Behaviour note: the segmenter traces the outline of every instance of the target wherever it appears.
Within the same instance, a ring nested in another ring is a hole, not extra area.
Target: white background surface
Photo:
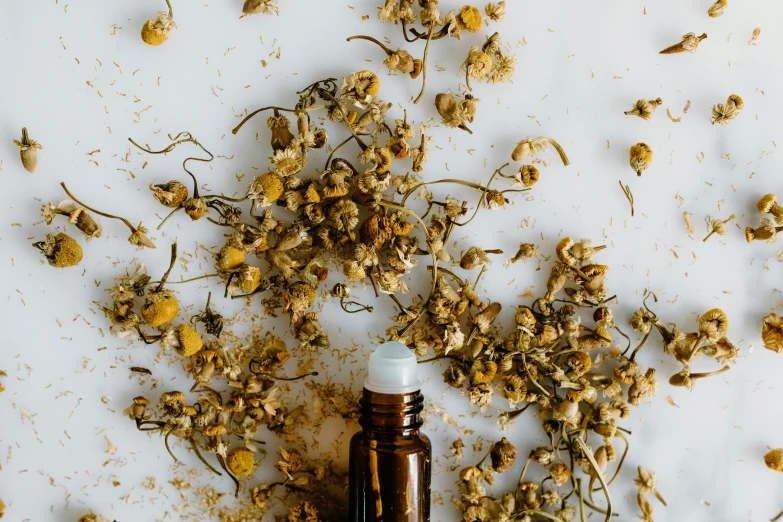
[[[138,30],[163,2],[102,0],[0,2],[0,183],[0,322],[3,332],[0,367],[9,373],[0,404],[0,491],[9,521],[72,521],[91,509],[118,520],[195,520],[167,482],[172,464],[160,440],[141,435],[121,413],[133,396],[149,391],[127,377],[130,364],[152,367],[164,390],[190,385],[179,366],[155,365],[156,349],[105,335],[109,326],[94,302],[108,302],[105,290],[135,256],[155,275],[166,269],[170,239],[202,262],[190,262],[187,277],[211,271],[211,256],[195,243],[218,248],[222,232],[205,222],[192,223],[180,214],[154,235],[158,250],[137,252],[124,241],[128,233],[121,223],[103,219],[104,237],[85,245],[85,261],[76,269],[60,271],[44,266],[30,242],[44,238],[48,227],[38,223],[40,203],[65,198],[57,184],[63,180],[88,203],[155,227],[161,214],[146,185],[184,176],[179,166],[187,151],[154,158],[129,149],[128,136],[162,149],[166,134],[189,130],[218,157],[209,169],[199,167],[200,182],[216,192],[243,193],[249,180],[268,165],[268,135],[262,117],[234,137],[229,132],[243,112],[267,104],[294,105],[293,92],[318,79],[370,68],[382,74],[382,99],[396,101],[389,122],[406,108],[414,121],[437,116],[431,104],[435,93],[460,88],[457,70],[469,48],[497,29],[520,58],[513,84],[473,86],[481,101],[472,134],[436,127],[425,180],[447,176],[481,181],[507,160],[515,142],[529,135],[549,135],[565,146],[573,165],[563,169],[552,152],[529,201],[518,198],[510,209],[482,213],[459,240],[457,251],[473,244],[514,253],[519,242],[532,241],[548,256],[560,237],[590,238],[609,247],[597,259],[611,266],[607,287],[620,298],[614,315],[624,325],[647,287],[659,293],[658,316],[693,331],[696,315],[718,305],[731,317],[730,338],[741,348],[741,358],[729,373],[700,383],[692,394],[665,382],[678,367],[662,353],[656,336],[641,355],[642,364],[658,367],[661,384],[658,396],[632,411],[633,444],[625,472],[612,488],[620,521],[636,519],[635,488],[631,483],[637,464],[653,469],[669,508],[657,507],[656,520],[764,521],[783,509],[783,477],[766,470],[761,459],[767,448],[783,446],[780,370],[783,359],[760,346],[761,317],[782,304],[779,245],[745,244],[742,228],[760,223],[754,202],[767,191],[783,195],[777,149],[783,111],[781,58],[783,4],[769,0],[732,1],[721,19],[706,16],[710,1],[659,0],[644,7],[643,1],[535,2],[510,1],[506,21],[459,41],[433,43],[430,76],[430,87],[421,106],[396,103],[416,95],[420,84],[405,77],[387,77],[380,50],[365,42],[344,42],[352,34],[386,35],[401,46],[399,27],[378,23],[375,2],[356,0],[353,10],[345,2],[281,0],[281,16],[238,19],[242,1],[174,2],[177,29],[160,49],[142,44]],[[437,473],[434,486],[444,503],[434,508],[433,520],[454,520],[459,516],[449,502],[456,488],[447,446],[461,433],[468,449],[478,436],[491,441],[500,437],[494,421],[503,399],[483,414],[439,381],[442,368],[433,368],[425,390],[432,402],[426,430],[433,439]],[[359,348],[341,365],[334,353],[323,355],[321,377],[339,380],[361,368],[375,337],[384,333],[392,308],[380,301],[374,314],[347,316],[327,302],[322,315],[335,349]],[[482,289],[505,306],[502,319],[508,325],[520,295],[530,288],[542,295],[549,263],[504,266],[499,261]],[[22,170],[13,141],[24,125],[44,146],[35,175]],[[710,108],[733,92],[743,96],[747,108],[725,128],[710,126]],[[523,454],[542,442],[540,426],[522,417],[508,434]],[[651,169],[639,179],[627,165],[627,149],[642,140],[656,151]],[[656,53],[690,31],[709,34],[695,55],[660,56]],[[661,97],[665,103],[650,122],[622,115],[637,99]],[[701,243],[706,214],[724,218],[737,214],[726,236]],[[346,463],[345,442],[356,426],[333,423],[341,445],[322,444],[313,454],[338,452],[338,466]],[[181,289],[180,301],[200,308],[212,283]],[[638,214],[632,219],[617,180],[631,184]],[[688,238],[680,215],[692,212],[698,238]],[[271,452],[256,475],[259,480],[275,477]],[[437,416],[444,406],[459,421],[460,433]],[[229,317],[240,307],[218,298],[216,308]],[[158,476],[158,490],[142,489],[143,477]],[[199,467],[196,458],[177,447],[188,466]],[[756,46],[746,45],[755,26],[762,30]],[[422,279],[412,279],[412,293],[427,291]],[[228,480],[212,483],[224,493],[233,490]],[[683,121],[673,124],[665,115],[666,106]],[[519,461],[507,477],[512,483],[522,467]],[[331,134],[333,145],[344,138],[342,130]],[[109,456],[104,434],[117,446]],[[478,461],[468,450],[463,465]],[[406,48],[419,56],[423,44]],[[357,294],[370,302],[371,289]],[[286,327],[269,322],[283,336]],[[459,4],[443,1],[443,11]]]

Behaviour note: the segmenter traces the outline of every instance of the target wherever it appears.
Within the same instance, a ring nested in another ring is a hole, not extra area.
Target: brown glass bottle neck
[[[424,398],[420,391],[402,394],[387,394],[374,392],[365,388],[360,402],[360,415],[359,423],[365,430],[382,429],[402,430],[406,431],[417,430],[424,423],[420,416],[424,405]]]

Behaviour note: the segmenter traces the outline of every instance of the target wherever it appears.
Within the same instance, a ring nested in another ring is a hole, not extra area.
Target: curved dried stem
[[[177,244],[175,241],[171,246],[171,251],[170,264],[167,270],[164,274],[154,292],[158,292],[161,291],[167,280],[175,264],[177,256]]]
[[[225,460],[221,454],[216,453],[216,457],[222,469],[225,471],[235,484],[235,498],[238,498],[239,494],[240,484],[238,480],[231,472],[226,465]]]
[[[76,203],[88,210],[96,214],[107,218],[120,220],[130,229],[132,233],[136,233],[137,229],[126,219],[124,218],[99,211],[85,204],[80,201],[71,193],[63,181],[60,184],[67,195]]]
[[[169,437],[176,427],[171,427],[173,428],[169,429],[164,438],[164,443],[167,450],[170,455],[175,462],[179,462],[177,458],[173,453],[170,448],[168,440],[169,440]]]
[[[641,349],[645,346],[649,338],[652,331],[652,329],[651,328],[645,335],[640,343],[634,350],[631,355],[629,359],[629,361],[633,362],[634,361],[636,356]]]
[[[156,230],[160,230],[167,221],[176,213],[183,208],[182,206],[178,206],[171,211],[161,222],[156,228]]]
[[[357,39],[367,40],[376,44],[383,49],[387,56],[394,53],[380,41],[372,37],[364,35],[356,35],[347,38],[346,41],[351,41]]]
[[[173,9],[170,0],[165,0],[168,7],[169,13],[169,17],[173,19],[174,16],[173,11]]]
[[[211,465],[207,462],[201,453],[193,437],[191,437],[187,440],[189,441],[194,452],[199,460],[206,465],[209,470],[218,475],[222,477],[222,473],[218,471]]]
[[[426,87],[427,71],[427,60],[430,43],[432,39],[434,28],[434,24],[430,24],[430,26],[424,51],[422,62],[422,87],[420,92],[416,99],[414,100],[414,104],[418,104],[425,92]]]
[[[600,483],[605,495],[607,503],[606,516],[605,521],[610,521],[612,514],[612,503],[610,494],[604,477],[593,455],[592,451],[580,437],[576,437],[575,440],[590,463]]]

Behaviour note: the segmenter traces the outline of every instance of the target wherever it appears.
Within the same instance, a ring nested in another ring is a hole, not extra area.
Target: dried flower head
[[[64,233],[55,234],[47,234],[46,240],[32,244],[42,252],[51,266],[58,268],[63,268],[75,266],[79,264],[83,257],[83,250],[80,244],[76,240]]]
[[[727,231],[727,223],[734,219],[736,215],[732,214],[729,218],[725,220],[715,219],[707,215],[706,222],[709,228],[709,234],[702,240],[705,242],[714,234],[721,236],[725,235]]]
[[[153,291],[149,293],[141,310],[141,314],[146,324],[152,327],[158,327],[170,322],[177,316],[179,309],[177,298],[167,290],[161,290],[159,291]]]
[[[460,261],[460,267],[467,270],[473,269],[483,265],[491,263],[491,262],[487,254],[502,254],[503,250],[484,250],[479,247],[475,246],[469,248],[462,257]]]
[[[42,149],[42,145],[36,141],[29,138],[28,132],[26,126],[22,130],[22,135],[20,140],[14,140],[14,143],[20,148],[20,155],[23,167],[29,172],[32,173],[36,170],[38,161],[37,150]]]
[[[460,23],[461,27],[470,32],[478,32],[482,26],[482,15],[478,8],[468,5],[464,5],[457,16],[457,19]]]
[[[497,3],[489,2],[485,7],[485,13],[489,19],[496,22],[500,22],[504,19],[505,15],[506,4],[505,0],[503,0]]]
[[[779,317],[773,313],[763,318],[762,327],[762,338],[766,349],[779,353],[783,353],[783,317]]]
[[[641,99],[636,102],[633,109],[624,113],[626,115],[632,115],[637,116],[645,120],[650,120],[656,108],[662,104],[662,100],[659,96],[656,100],[647,100]]]
[[[88,515],[84,515],[78,519],[78,522],[110,522],[108,519],[100,515],[90,514],[86,514]]]
[[[511,263],[515,263],[520,260],[525,260],[539,256],[536,245],[529,243],[521,243],[517,252],[514,257],[510,261]]]
[[[765,465],[770,469],[779,472],[783,472],[783,449],[781,448],[770,450],[764,457]]]
[[[531,187],[537,183],[539,179],[540,175],[538,169],[533,165],[529,164],[525,164],[520,167],[519,172],[515,177],[516,182],[520,185],[527,187]]]
[[[149,45],[154,46],[162,45],[168,38],[168,33],[177,26],[173,19],[173,11],[171,5],[170,0],[165,0],[170,10],[167,12],[159,12],[157,18],[153,19],[147,20],[142,28],[141,33],[142,40]]]
[[[773,215],[776,223],[781,224],[783,223],[783,208],[777,203],[775,194],[766,194],[757,202],[757,210],[764,215],[768,213]]]
[[[467,87],[471,91],[470,83],[470,79],[476,79],[481,80],[487,76],[493,67],[493,61],[490,55],[474,46],[470,50],[467,58],[465,62]]]
[[[173,208],[179,207],[188,197],[189,193],[187,187],[182,183],[173,179],[167,183],[148,186],[153,193],[153,197],[159,202],[166,207]]]
[[[641,142],[634,145],[630,148],[629,161],[630,165],[639,177],[649,167],[653,157],[653,150],[646,144]]]
[[[702,40],[707,38],[707,33],[704,33],[700,36],[696,36],[695,33],[688,33],[682,36],[682,41],[667,48],[661,51],[660,54],[672,54],[686,52],[695,53],[696,50],[699,44]]]
[[[513,444],[504,437],[499,441],[494,443],[490,450],[490,457],[493,470],[499,473],[503,473],[512,467],[517,457],[517,449]]]
[[[705,336],[710,342],[715,343],[726,336],[729,326],[729,320],[725,312],[717,308],[710,310],[701,316],[698,321],[700,334]]]
[[[252,475],[256,468],[256,464],[253,452],[251,450],[244,447],[239,447],[231,450],[226,456],[226,463],[230,471],[235,475],[239,477]]]
[[[726,125],[730,121],[736,118],[744,107],[744,103],[741,97],[735,94],[731,94],[728,98],[725,104],[717,104],[713,106],[711,122],[714,126],[714,124]]]
[[[435,106],[442,119],[443,124],[449,127],[462,129],[472,134],[472,131],[464,124],[473,122],[476,109],[476,104],[479,100],[475,98],[470,94],[466,94],[463,100],[458,102],[456,98],[450,93],[438,93],[435,98]]]
[[[717,0],[708,10],[708,16],[715,18],[722,16],[723,12],[728,5],[728,0]]]
[[[570,164],[569,160],[564,150],[553,138],[543,137],[530,138],[528,137],[517,144],[512,152],[511,157],[513,161],[520,161],[525,158],[547,150],[550,143],[555,148],[565,166]]]
[[[243,6],[241,18],[251,15],[258,14],[266,14],[264,15],[278,14],[277,0],[246,0]]]
[[[368,70],[364,70],[348,75],[343,78],[342,94],[359,108],[363,108],[372,101],[379,92],[380,88],[380,81],[376,74]]]

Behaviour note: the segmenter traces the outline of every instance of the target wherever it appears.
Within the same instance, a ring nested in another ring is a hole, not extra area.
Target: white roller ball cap
[[[420,390],[420,384],[417,378],[417,362],[415,354],[405,345],[396,341],[390,341],[381,345],[369,356],[368,373],[364,383],[364,388],[372,392],[388,394],[402,394],[414,392]]]

